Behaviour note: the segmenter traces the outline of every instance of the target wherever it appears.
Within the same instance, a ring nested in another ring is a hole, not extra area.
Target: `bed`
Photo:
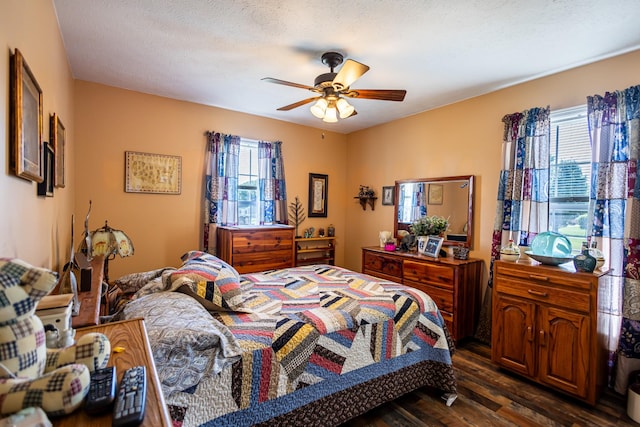
[[[437,306],[427,294],[415,289],[331,265],[315,265],[240,275],[230,266],[214,256],[203,252],[193,251],[184,254],[181,268],[166,268],[125,276],[115,281],[117,287],[111,296],[115,319],[144,317],[158,374],[174,425],[185,426],[305,425],[310,426],[337,425],[415,389],[426,386],[439,390],[449,406],[456,399],[456,383],[451,360],[453,344]]]

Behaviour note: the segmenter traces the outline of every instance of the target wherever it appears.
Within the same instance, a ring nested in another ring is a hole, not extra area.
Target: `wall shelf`
[[[377,197],[363,196],[356,196],[355,199],[359,199],[360,205],[362,206],[363,210],[366,210],[367,203],[370,206],[372,211],[375,210],[375,202],[377,199]]]

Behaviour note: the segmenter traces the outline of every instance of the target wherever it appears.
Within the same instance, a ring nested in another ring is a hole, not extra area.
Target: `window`
[[[549,229],[560,233],[568,237],[575,253],[580,250],[582,242],[586,241],[591,165],[591,149],[588,129],[586,105],[557,111],[550,114],[550,168],[549,201]]]
[[[241,225],[258,225],[258,142],[256,141],[241,138],[240,144],[238,178],[238,193],[237,197],[238,203],[238,223]]]

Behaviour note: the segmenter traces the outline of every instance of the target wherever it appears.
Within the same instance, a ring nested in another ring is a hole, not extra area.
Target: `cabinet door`
[[[527,376],[534,377],[536,373],[535,356],[535,338],[534,334],[536,305],[528,301],[514,298],[505,297],[498,293],[494,293],[492,340],[492,357],[493,361],[509,369]]]
[[[583,398],[587,397],[587,380],[589,372],[590,325],[588,316],[583,315],[552,307],[540,307],[538,339],[540,348],[539,377],[540,381]]]

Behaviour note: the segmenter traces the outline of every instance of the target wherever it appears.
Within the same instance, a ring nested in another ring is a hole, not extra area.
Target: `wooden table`
[[[143,319],[133,319],[124,321],[110,323],[97,326],[77,329],[76,338],[90,332],[99,332],[104,334],[109,338],[112,351],[108,365],[115,366],[119,385],[125,370],[132,367],[142,365],[146,366],[147,376],[147,385],[145,415],[142,426],[171,426],[172,424],[162,392],[156,370]],[[71,427],[88,426],[96,427],[112,425],[112,411],[99,416],[88,416],[82,407],[68,416],[51,419],[53,425],[58,427],[65,426]],[[123,347],[125,351],[117,353],[112,352],[115,347]]]

